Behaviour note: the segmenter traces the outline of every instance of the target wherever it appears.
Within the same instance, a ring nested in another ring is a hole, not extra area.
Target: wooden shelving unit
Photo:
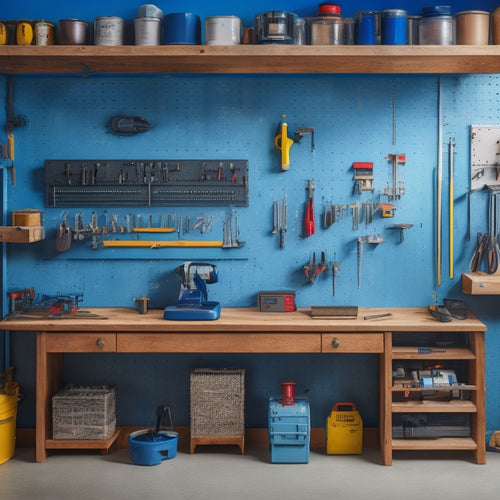
[[[118,46],[22,46],[10,45],[0,46],[0,72],[4,74],[83,74],[106,73],[112,74],[171,73],[261,74],[375,74],[413,74],[500,73],[500,45],[478,46],[420,46],[416,45],[394,46],[301,46],[272,44],[267,45],[211,46],[204,45]]]
[[[471,450],[475,453],[477,463],[485,463],[484,437],[485,433],[485,384],[484,335],[480,332],[469,331],[467,335],[467,346],[443,349],[437,348],[428,353],[418,353],[418,347],[401,347],[393,344],[393,333],[386,333],[386,347],[385,359],[382,368],[387,384],[391,383],[391,391],[386,394],[385,401],[387,410],[386,417],[390,424],[386,420],[385,433],[385,442],[390,450]],[[459,390],[469,391],[470,399],[437,400],[414,397],[433,389],[406,388],[392,385],[392,377],[393,363],[396,360],[442,361],[446,367],[446,361],[466,363],[467,379],[463,387],[451,387],[447,390]],[[413,414],[437,413],[446,414],[470,414],[470,437],[445,437],[434,439],[410,439],[392,438],[392,422],[394,414]],[[421,334],[422,340],[426,340],[428,345],[432,345],[433,335],[429,330]],[[401,401],[401,394],[405,392],[412,397],[405,401]]]

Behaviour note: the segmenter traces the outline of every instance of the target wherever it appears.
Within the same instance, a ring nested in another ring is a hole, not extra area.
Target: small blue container
[[[137,465],[144,465],[148,466],[160,464],[164,460],[175,458],[177,454],[178,434],[172,431],[162,431],[156,432],[149,430],[140,430],[129,435],[129,454],[133,463]]]
[[[389,9],[382,11],[382,42],[386,45],[405,45],[407,41],[407,11],[400,9]]]
[[[167,44],[194,45],[201,45],[201,23],[200,18],[197,14],[181,12],[183,13],[170,13],[164,16],[164,43]]]
[[[295,404],[290,406],[283,406],[281,398],[276,398],[272,397],[269,402],[268,413],[268,434],[271,456],[271,463],[309,463],[310,435],[310,415],[309,402],[304,399],[295,398]]]
[[[355,43],[359,45],[373,45],[378,43],[377,38],[377,27],[379,16],[377,11],[359,11],[355,13]]]

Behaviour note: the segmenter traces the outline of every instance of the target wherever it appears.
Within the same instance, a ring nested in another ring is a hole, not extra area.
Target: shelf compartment
[[[209,46],[205,45],[183,46],[24,46],[6,45],[0,47],[0,66],[2,74],[82,74],[105,73],[119,74],[142,73],[203,73],[226,74],[376,74],[469,74],[480,73],[489,74],[500,73],[500,47],[495,45],[479,46],[423,46],[413,45],[391,46],[355,46],[351,45],[327,46],[270,45]]]
[[[414,387],[408,388],[392,386],[392,392],[396,393],[401,392],[420,392],[424,391],[427,392],[431,391],[435,392],[438,391],[442,392],[463,391],[473,391],[477,390],[477,387],[473,385],[464,385],[460,386],[452,386],[434,387],[428,388]]]
[[[426,400],[422,401],[392,402],[392,412],[395,413],[470,413],[477,413],[477,406],[471,401],[467,400],[461,400],[441,401]]]
[[[462,291],[467,294],[472,295],[500,295],[500,274],[489,274],[482,272],[474,272],[472,273],[462,273]]]
[[[0,242],[9,243],[30,243],[40,241],[44,239],[44,230],[43,226],[0,226]]]
[[[475,355],[469,348],[447,348],[445,351],[438,347],[431,347],[431,353],[419,353],[418,351],[419,347],[415,346],[408,347],[394,346],[392,349],[392,359],[397,360],[409,360],[413,359],[428,360],[443,360],[447,359],[460,360],[470,360],[477,359]]]
[[[395,450],[472,450],[472,451],[477,449],[477,443],[471,438],[437,438],[435,439],[392,439],[392,449]]]

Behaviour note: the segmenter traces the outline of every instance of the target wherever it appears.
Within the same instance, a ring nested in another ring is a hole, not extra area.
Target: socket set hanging
[[[45,207],[128,206],[248,206],[248,160],[45,160]]]

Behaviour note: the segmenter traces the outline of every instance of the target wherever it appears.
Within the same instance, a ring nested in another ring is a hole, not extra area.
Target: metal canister
[[[320,16],[307,18],[307,38],[308,44],[315,45],[339,45],[343,43],[343,21],[339,16],[335,16]]]
[[[492,44],[500,44],[500,7],[497,7],[491,14],[491,27],[492,35],[491,40]]]
[[[451,7],[447,6],[435,6],[422,8],[422,17],[419,23],[419,44],[424,45],[451,45],[455,44],[455,20],[451,14]]]
[[[376,11],[369,11],[365,10],[356,12],[354,17],[355,21],[355,38],[356,44],[363,45],[371,45],[380,43],[380,12]]]
[[[42,46],[55,44],[55,31],[54,24],[49,22],[44,21],[40,21],[35,24],[35,30],[34,28],[35,36],[35,41],[36,45],[42,45]]]
[[[63,19],[59,21],[59,43],[63,45],[82,45],[86,44],[89,24],[88,22],[76,19]]]
[[[0,45],[7,45],[8,43],[8,38],[7,27],[5,23],[4,22],[0,22]]]
[[[407,16],[407,45],[418,45],[419,43],[418,33],[421,16]]]
[[[488,45],[489,41],[489,31],[490,17],[488,11],[472,10],[467,11],[463,11],[456,14],[456,43],[462,45]]]
[[[103,45],[110,46],[123,45],[124,39],[125,23],[123,18],[115,16],[101,16],[94,19],[94,45]]]
[[[289,42],[293,41],[295,28],[294,26],[296,15],[283,11],[269,11],[256,16],[255,21],[255,25],[257,36],[259,42]]]
[[[33,28],[32,21],[26,20],[20,20],[17,25],[16,32],[16,39],[17,45],[32,45],[34,41],[34,32]]]
[[[388,45],[405,45],[407,40],[407,11],[400,9],[387,9],[382,12],[382,43]]]
[[[234,16],[212,16],[206,18],[205,23],[206,45],[236,45],[240,44],[242,38],[243,32],[241,18]]]
[[[161,45],[162,25],[162,19],[157,17],[142,17],[134,20],[135,44],[143,46],[148,45]]]

